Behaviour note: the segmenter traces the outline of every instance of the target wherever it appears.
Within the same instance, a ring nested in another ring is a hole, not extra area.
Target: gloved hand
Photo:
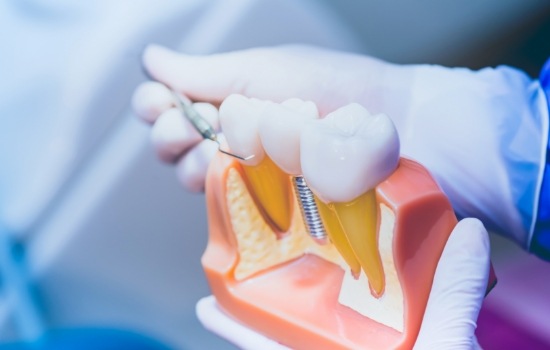
[[[486,289],[488,279],[490,255],[489,240],[487,232],[479,220],[473,219],[465,219],[459,222],[451,234],[438,264],[420,332],[414,349],[480,349],[475,336],[476,322]],[[282,350],[287,348],[269,339],[234,321],[217,308],[214,297],[208,297],[199,301],[196,309],[198,318],[205,327],[243,349],[259,349]]]
[[[204,190],[206,172],[210,161],[217,151],[217,145],[209,140],[202,140],[201,136],[181,114],[174,104],[173,96],[166,86],[155,82],[147,82],[140,85],[134,93],[133,102],[134,109],[139,116],[147,122],[152,123],[151,140],[160,159],[168,163],[176,163],[176,170],[178,178],[188,191],[197,192]],[[199,102],[193,104],[194,109],[198,112],[213,126],[215,130],[219,132],[218,111],[212,104]]]
[[[393,119],[400,136],[402,154],[420,162],[430,170],[448,197],[459,216],[480,218],[488,228],[502,232],[525,248],[529,248],[536,213],[546,151],[548,114],[545,97],[537,82],[531,81],[523,72],[507,67],[489,68],[478,71],[460,68],[451,69],[438,66],[422,65],[398,66],[368,57],[301,46],[262,48],[208,56],[190,56],[180,54],[152,45],[146,50],[143,58],[145,67],[152,77],[198,101],[208,101],[218,103],[232,92],[277,102],[294,97],[316,102],[322,115],[351,102],[361,103],[372,113],[385,113]],[[215,147],[201,142],[192,128],[184,122],[176,122],[167,90],[162,84],[146,83],[138,88],[134,97],[134,108],[141,117],[154,124],[152,134],[157,150],[163,159],[178,160],[178,174],[183,183],[191,190],[201,190],[204,183],[204,172]],[[215,113],[209,106],[206,115],[215,120]]]

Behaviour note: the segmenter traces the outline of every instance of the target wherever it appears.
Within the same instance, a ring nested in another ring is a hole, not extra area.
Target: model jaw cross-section
[[[208,246],[202,261],[213,293],[222,309],[236,320],[264,335],[294,349],[335,349],[339,348],[388,349],[412,349],[419,331],[436,267],[448,237],[457,221],[449,202],[425,168],[411,160],[400,158],[398,135],[390,119],[384,115],[370,115],[361,105],[353,104],[341,108],[320,119],[314,104],[294,99],[279,104],[233,95],[226,99],[220,108],[220,121],[231,151],[246,156],[254,153],[254,158],[244,162],[218,155],[209,169],[206,186],[210,236]],[[308,235],[291,186],[292,177],[302,175],[313,191],[329,242],[322,245]]]

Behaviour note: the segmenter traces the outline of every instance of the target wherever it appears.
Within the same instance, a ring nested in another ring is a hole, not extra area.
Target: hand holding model
[[[477,219],[463,219],[456,227],[450,236],[437,268],[424,319],[414,348],[419,350],[426,349],[480,349],[475,336],[476,322],[487,285],[490,252],[488,235],[482,224]],[[197,314],[200,320],[206,328],[228,340],[242,349],[247,350],[260,349],[283,350],[287,348],[264,336],[234,321],[219,310],[212,297],[202,299],[197,305]]]
[[[489,69],[475,72],[465,69],[449,69],[433,66],[397,66],[362,56],[331,52],[307,47],[287,47],[271,49],[259,49],[202,57],[180,55],[158,47],[150,47],[145,54],[145,66],[153,78],[163,83],[146,83],[138,88],[134,97],[134,107],[142,118],[154,124],[152,136],[159,155],[164,161],[178,162],[178,175],[187,188],[194,191],[203,190],[206,167],[218,146],[202,139],[172,108],[172,98],[165,84],[195,100],[219,103],[232,92],[279,102],[294,97],[315,101],[322,115],[351,102],[359,102],[375,113],[384,112],[392,117],[400,135],[403,154],[423,163],[434,175],[460,215],[480,217],[489,227],[498,229],[525,247],[529,246],[536,210],[546,144],[547,121],[544,97],[539,87],[520,72],[509,68]],[[440,260],[416,348],[456,346],[477,347],[473,331],[487,282],[489,258],[489,245],[486,231],[477,220],[468,219],[461,222],[452,233]],[[195,104],[196,108],[214,125],[218,125],[216,108],[207,104]],[[215,330],[217,321],[202,317],[205,324]],[[240,343],[245,348],[255,345]],[[503,131],[502,125],[512,125]],[[522,164],[518,168],[518,156]]]
[[[490,229],[499,231],[526,249],[530,248],[537,213],[538,195],[541,185],[546,152],[548,111],[543,91],[537,81],[531,81],[523,72],[507,67],[489,68],[478,71],[466,69],[424,65],[399,66],[364,56],[300,46],[255,49],[207,56],[190,56],[176,53],[157,46],[151,46],[144,53],[144,66],[152,77],[195,100],[219,103],[232,93],[279,102],[295,97],[315,102],[322,116],[350,102],[360,103],[373,113],[385,113],[391,117],[399,133],[402,154],[420,162],[430,170],[448,197],[459,216],[479,218]],[[138,115],[153,124],[152,139],[162,160],[177,162],[178,175],[185,187],[192,191],[202,191],[207,164],[217,148],[210,141],[202,141],[190,124],[177,118],[178,111],[171,109],[172,97],[167,88],[160,83],[148,82],[137,88],[134,98],[134,107]],[[218,114],[211,105],[197,104],[197,108],[216,126]]]

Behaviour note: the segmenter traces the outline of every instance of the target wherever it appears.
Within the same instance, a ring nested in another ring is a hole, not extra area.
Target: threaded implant
[[[296,195],[302,214],[303,220],[310,236],[317,242],[321,244],[326,244],[328,241],[326,232],[315,201],[314,194],[308,186],[303,176],[297,176],[293,178],[294,187]]]

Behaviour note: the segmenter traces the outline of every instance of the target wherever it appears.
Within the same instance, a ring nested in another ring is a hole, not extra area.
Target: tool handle
[[[212,140],[217,142],[217,136],[215,131],[211,125],[194,109],[188,105],[182,104],[183,109],[185,117],[189,120],[195,129],[201,134],[203,138]]]
[[[175,92],[174,90],[170,89],[178,104],[183,114],[200,134],[203,138],[218,142],[216,133],[212,126],[192,107],[191,101],[184,96]]]

